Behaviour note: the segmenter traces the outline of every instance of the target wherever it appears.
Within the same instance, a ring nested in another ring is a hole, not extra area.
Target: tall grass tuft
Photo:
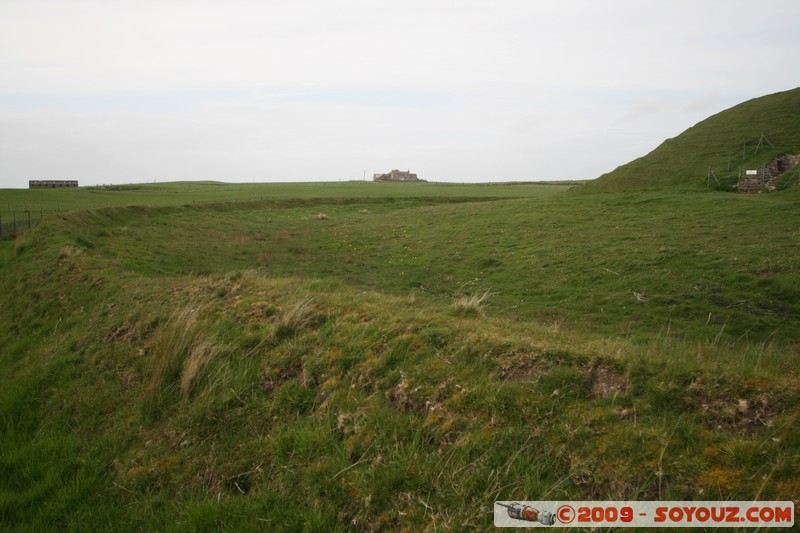
[[[194,375],[208,357],[207,349],[200,344],[201,332],[198,321],[200,310],[197,306],[190,305],[176,312],[160,329],[154,337],[145,369],[144,395],[146,412],[156,418],[165,404],[174,399],[172,394],[179,385],[182,392],[187,393]]]
[[[308,326],[313,320],[312,298],[304,298],[292,305],[283,309],[277,317],[277,322],[274,333],[275,338],[279,340],[295,334],[298,331]]]
[[[488,289],[482,293],[476,293],[469,295],[462,294],[456,296],[450,307],[455,314],[462,316],[481,316],[485,314],[485,310],[487,306],[487,300],[495,294]]]
[[[197,374],[213,355],[217,349],[216,345],[209,343],[201,343],[194,345],[183,363],[180,379],[180,388],[182,397],[188,397],[191,387],[192,382]]]

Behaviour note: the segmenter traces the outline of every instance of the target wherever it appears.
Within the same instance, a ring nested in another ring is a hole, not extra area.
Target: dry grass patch
[[[304,298],[292,305],[282,309],[278,315],[274,334],[277,339],[281,339],[292,335],[311,324],[314,316],[313,313],[312,298]]]
[[[193,347],[184,361],[180,379],[180,388],[182,397],[187,397],[191,389],[191,385],[195,377],[199,371],[211,358],[216,351],[217,347],[209,343],[200,343]]]
[[[65,261],[80,256],[82,253],[82,249],[78,248],[71,245],[65,245],[61,250],[59,254],[59,261]]]
[[[594,369],[593,374],[593,379],[591,387],[591,393],[593,397],[600,398],[612,397],[624,392],[628,389],[628,383],[626,375],[620,372],[615,371],[606,367],[601,366]]]
[[[202,329],[199,323],[200,307],[189,305],[173,314],[154,336],[146,363],[144,389],[145,407],[153,416],[157,415],[162,405],[178,385],[188,392],[192,380],[199,369],[207,359],[206,349],[197,349],[201,344]]]
[[[476,293],[469,295],[457,295],[451,305],[451,308],[455,314],[463,316],[471,316],[484,315],[487,305],[487,300],[495,294],[488,289],[481,293]]]

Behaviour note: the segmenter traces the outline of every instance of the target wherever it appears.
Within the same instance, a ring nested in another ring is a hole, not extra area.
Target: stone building
[[[29,189],[40,188],[53,188],[78,187],[78,180],[29,180]]]
[[[385,174],[374,174],[373,181],[378,182],[389,181],[396,182],[408,182],[425,181],[418,179],[417,174],[414,174],[409,171],[393,170]]]

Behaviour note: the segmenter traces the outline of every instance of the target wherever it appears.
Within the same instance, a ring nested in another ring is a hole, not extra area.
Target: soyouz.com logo
[[[790,501],[749,502],[741,501],[630,501],[623,502],[604,501],[496,501],[494,507],[494,526],[500,527],[794,527],[794,503]]]

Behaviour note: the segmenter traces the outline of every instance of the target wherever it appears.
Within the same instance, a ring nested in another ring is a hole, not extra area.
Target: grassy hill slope
[[[715,115],[690,128],[678,136],[667,140],[649,154],[624,165],[588,184],[586,191],[603,191],[674,187],[685,189],[700,189],[706,187],[709,167],[724,183],[737,176],[739,169],[758,168],[779,156],[788,153],[800,153],[800,88],[750,100]],[[762,132],[773,146],[763,143],[759,149]]]
[[[433,199],[421,183],[402,199],[358,197],[336,200],[298,199],[99,209],[56,214],[2,249],[0,325],[0,530],[397,530],[490,528],[495,499],[794,499],[800,492],[800,377],[796,365],[800,332],[799,238],[790,220],[800,220],[797,190],[778,195],[639,193],[565,196],[530,187],[526,198],[498,199],[502,186],[486,187],[485,200],[458,191]]]

